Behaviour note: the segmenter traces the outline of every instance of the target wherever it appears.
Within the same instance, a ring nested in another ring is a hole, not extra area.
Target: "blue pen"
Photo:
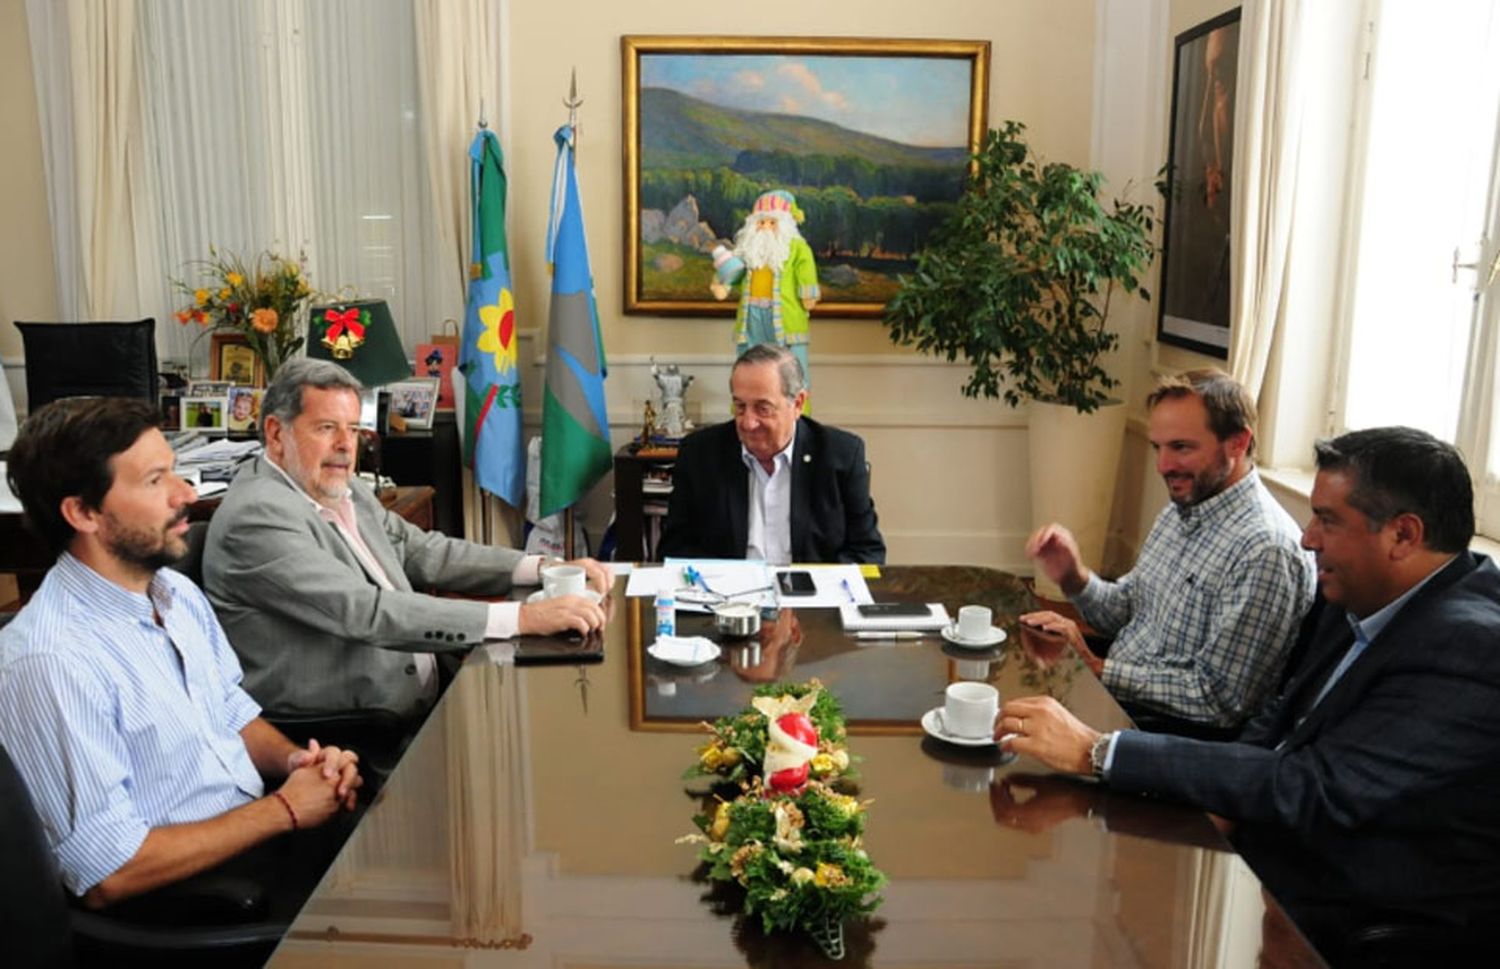
[[[847,579],[841,579],[840,584],[850,603],[855,603],[857,600]]]

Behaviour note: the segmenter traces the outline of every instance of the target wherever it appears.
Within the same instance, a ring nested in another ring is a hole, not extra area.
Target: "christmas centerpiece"
[[[693,818],[700,832],[679,840],[696,844],[710,880],[737,884],[744,892],[744,914],[759,917],[764,932],[806,931],[832,959],[844,956],[843,925],[847,919],[871,913],[881,901],[877,893],[886,877],[871,863],[862,842],[868,803],[839,789],[849,778],[850,757],[845,746],[846,730],[837,700],[815,680],[800,685],[776,684],[757,688],[749,708],[707,726],[713,736],[686,775],[736,785],[727,793],[713,795],[710,809]]]

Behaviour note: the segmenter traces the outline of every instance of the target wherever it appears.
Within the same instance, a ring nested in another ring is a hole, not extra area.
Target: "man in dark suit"
[[[869,488],[870,477],[861,439],[800,415],[807,393],[800,362],[782,346],[762,344],[748,348],[735,362],[730,382],[735,420],[697,431],[682,442],[673,476],[673,490],[660,547],[663,556],[763,559],[774,566],[800,562],[884,563],[885,550]]]
[[[1307,650],[1279,698],[1248,724],[1235,743],[1220,744],[1128,730],[1100,735],[1048,697],[1020,698],[1004,705],[996,732],[1017,734],[1003,745],[1065,771],[1101,776],[1112,788],[1187,801],[1234,822],[1233,843],[1314,942],[1337,959],[1339,942],[1362,923],[1398,918],[1475,925],[1500,909],[1500,572],[1487,557],[1467,551],[1474,527],[1471,479],[1457,451],[1424,433],[1399,427],[1353,432],[1317,445],[1318,470],[1302,544],[1316,554],[1319,584],[1329,607],[1313,618]]]

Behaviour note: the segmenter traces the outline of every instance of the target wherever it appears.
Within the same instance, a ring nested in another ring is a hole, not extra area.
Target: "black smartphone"
[[[789,596],[810,596],[816,594],[816,586],[809,572],[797,570],[799,571],[786,571],[777,574],[777,583],[782,595]]]
[[[924,603],[878,602],[877,603],[863,604],[857,606],[858,613],[865,618],[886,618],[927,617],[931,615],[931,609]]]

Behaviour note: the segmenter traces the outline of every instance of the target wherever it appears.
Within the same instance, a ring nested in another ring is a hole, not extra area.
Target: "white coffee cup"
[[[993,736],[994,725],[999,711],[999,694],[996,688],[986,683],[964,681],[951,684],[946,688],[943,715],[943,725],[945,730],[953,735],[969,739],[978,739]]]
[[[992,625],[992,610],[986,607],[974,605],[967,605],[958,609],[958,636],[965,640],[980,642],[990,638]]]
[[[580,595],[585,592],[587,585],[585,570],[581,566],[568,564],[555,564],[541,569],[541,577],[544,594],[548,598],[565,595]]]

